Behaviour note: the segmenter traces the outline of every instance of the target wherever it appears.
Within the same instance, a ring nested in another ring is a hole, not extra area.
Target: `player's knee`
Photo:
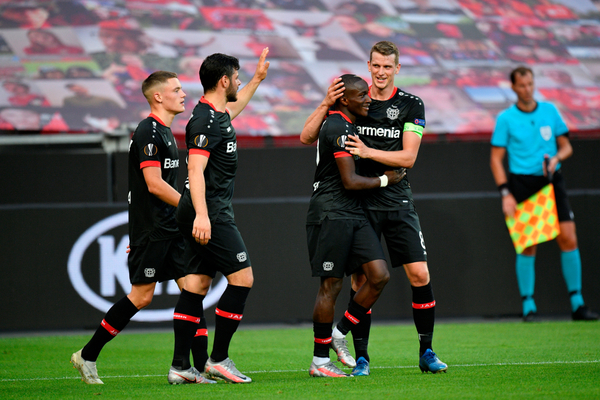
[[[371,278],[370,283],[374,288],[378,290],[382,290],[386,286],[390,279],[390,275],[389,270],[385,269]]]
[[[428,284],[430,279],[430,277],[429,273],[427,269],[421,269],[417,271],[413,271],[410,275],[409,273],[408,277],[411,285],[415,287],[424,286]]]

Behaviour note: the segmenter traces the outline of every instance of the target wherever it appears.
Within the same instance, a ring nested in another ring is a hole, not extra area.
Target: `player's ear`
[[[162,103],[162,96],[160,92],[155,92],[153,95],[154,100],[158,103]]]
[[[223,87],[223,88],[227,89],[230,83],[230,79],[226,76],[228,75],[223,75],[220,80],[220,82]]]
[[[338,99],[341,105],[346,106],[348,106],[349,102],[348,104],[348,99],[344,96],[343,96]]]

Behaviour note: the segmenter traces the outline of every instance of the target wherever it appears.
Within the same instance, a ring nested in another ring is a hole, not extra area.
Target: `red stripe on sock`
[[[315,343],[322,344],[327,344],[331,343],[332,339],[332,337],[327,338],[323,339],[321,338],[317,338],[315,337],[314,339]]]
[[[241,314],[237,314],[228,312],[221,310],[218,308],[215,309],[215,314],[222,317],[234,320],[238,320],[239,321],[242,319],[243,315]]]
[[[105,328],[112,336],[116,336],[120,331],[114,328],[103,319],[101,323],[101,326]]]
[[[198,329],[194,337],[204,336],[208,336],[208,332],[207,329]]]
[[[411,306],[415,309],[426,309],[435,307],[436,303],[435,300],[429,303],[419,304],[413,302]]]
[[[347,319],[355,325],[356,325],[360,322],[357,318],[352,315],[347,311],[346,311],[344,315]]]
[[[188,322],[199,323],[200,321],[200,319],[201,318],[188,315],[178,313],[174,313],[173,318],[174,319],[179,320],[190,321]]]

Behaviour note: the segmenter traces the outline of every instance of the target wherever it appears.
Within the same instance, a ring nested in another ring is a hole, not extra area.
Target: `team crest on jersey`
[[[157,154],[157,150],[156,146],[152,143],[148,143],[144,148],[144,154],[148,156],[153,156]]]
[[[247,260],[247,256],[246,252],[240,252],[242,253],[238,253],[236,256],[239,262],[245,262]]]
[[[198,135],[194,138],[193,143],[198,147],[206,147],[208,144],[208,140],[206,136],[201,134],[202,135]]]
[[[388,119],[392,120],[396,120],[397,119],[399,115],[399,111],[397,107],[396,106],[392,106],[386,110],[386,112]]]
[[[345,144],[347,139],[347,135],[342,135],[338,137],[336,141],[338,146],[341,148],[345,148]]]
[[[546,141],[550,140],[550,139],[552,136],[552,130],[550,126],[542,126],[544,127],[540,127],[540,133],[543,139]]]
[[[323,263],[323,270],[326,271],[332,271],[334,267],[334,264],[335,263],[326,261],[326,262]]]

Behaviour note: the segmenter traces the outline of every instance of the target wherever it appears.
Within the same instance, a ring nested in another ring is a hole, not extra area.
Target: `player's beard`
[[[237,100],[237,92],[236,88],[233,87],[233,85],[230,85],[227,90],[226,94],[227,100],[227,102],[236,102]]]

